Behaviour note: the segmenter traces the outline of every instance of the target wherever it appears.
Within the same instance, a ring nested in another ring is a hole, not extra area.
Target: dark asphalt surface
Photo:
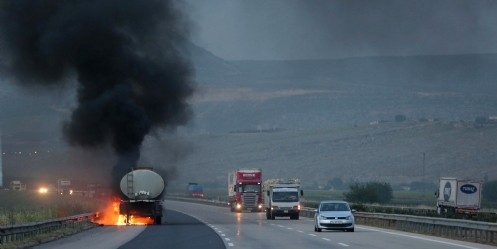
[[[120,249],[133,249],[164,248],[191,248],[214,249],[222,249],[226,248],[222,240],[216,232],[206,225],[194,218],[178,212],[170,210],[166,210],[163,225],[146,226],[148,227],[134,239],[120,247]]]

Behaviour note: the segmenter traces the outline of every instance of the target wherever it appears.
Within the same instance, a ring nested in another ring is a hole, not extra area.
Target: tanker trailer
[[[125,197],[120,201],[119,213],[125,216],[125,223],[129,223],[131,216],[138,217],[149,217],[153,220],[155,224],[161,224],[162,214],[162,202],[161,198],[165,186],[163,178],[157,173],[150,168],[134,168],[122,178],[120,182],[120,188]]]

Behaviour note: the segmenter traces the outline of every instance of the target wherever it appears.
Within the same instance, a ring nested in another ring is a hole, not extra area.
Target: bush
[[[349,186],[350,191],[345,193],[344,194],[346,200],[350,202],[357,203],[379,203],[381,204],[388,203],[392,200],[393,196],[393,191],[391,185],[387,183],[381,182],[370,182],[366,183],[355,183]]]
[[[484,183],[482,190],[482,198],[488,201],[493,201],[497,200],[497,180],[492,180],[494,181],[489,181]]]
[[[396,122],[403,122],[407,120],[407,117],[405,115],[399,114],[397,115],[396,115],[394,119],[395,119]]]

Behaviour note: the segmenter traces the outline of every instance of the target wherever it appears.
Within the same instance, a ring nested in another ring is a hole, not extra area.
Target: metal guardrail
[[[377,213],[355,212],[354,215],[356,223],[365,225],[416,233],[441,237],[459,240],[486,244],[497,245],[497,223],[441,218],[436,218],[419,216],[391,214]],[[174,197],[168,196],[167,199],[170,199],[201,203],[219,206],[224,206],[228,207],[227,203],[222,201],[208,200],[179,197]],[[300,216],[313,218],[315,214],[315,208],[302,208],[300,212]]]
[[[52,219],[40,222],[34,222],[25,224],[8,226],[0,226],[0,245],[12,242],[19,242],[31,237],[43,234],[52,232],[62,228],[71,228],[80,227],[89,223],[96,217],[97,213],[88,213],[67,217]]]

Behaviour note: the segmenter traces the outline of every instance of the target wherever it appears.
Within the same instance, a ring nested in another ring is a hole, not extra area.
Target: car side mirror
[[[357,211],[354,209],[352,209],[351,212],[354,213]]]
[[[300,195],[303,196],[304,195],[303,190],[300,190]]]
[[[319,213],[319,209],[315,209],[315,211],[314,209],[315,213]]]

